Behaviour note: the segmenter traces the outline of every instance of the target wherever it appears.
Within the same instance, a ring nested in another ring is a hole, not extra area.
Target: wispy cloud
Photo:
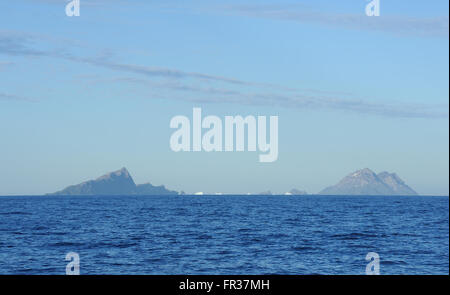
[[[124,4],[128,4],[131,2],[128,0],[83,0],[81,1],[83,6],[104,6],[111,5],[111,3]],[[72,0],[23,0],[21,1],[28,2],[39,2],[45,4],[55,4],[63,6],[70,2]],[[137,3],[137,0],[132,2]]]
[[[203,4],[200,9],[197,5],[188,5],[184,2],[164,3],[151,3],[153,6],[157,4],[159,8],[163,7],[167,9],[196,11],[201,10],[202,13],[209,12],[215,12],[252,17],[274,19],[322,25],[335,28],[343,28],[357,30],[377,31],[406,36],[427,37],[435,37],[448,38],[449,34],[449,20],[448,13],[441,16],[431,17],[426,18],[420,17],[382,15],[378,17],[366,17],[364,9],[364,2],[361,6],[361,13],[356,14],[349,13],[327,12],[317,11],[312,7],[300,4],[285,3],[273,4],[255,4],[225,5]],[[124,5],[134,5],[149,4],[145,1],[109,0],[83,0],[83,6],[99,6],[106,7],[113,4]],[[22,0],[29,2],[34,2],[38,1],[43,3],[63,5],[70,0]]]
[[[13,62],[7,61],[0,61],[0,70],[4,69],[14,64]]]
[[[449,20],[448,16],[426,18],[422,18],[401,16],[391,16],[367,17],[362,10],[360,14],[325,13],[314,11],[309,11],[303,7],[299,8],[298,6],[288,5],[264,5],[247,5],[225,6],[222,10],[226,12],[245,16],[293,21],[303,23],[309,23],[350,29],[378,31],[402,35],[426,37],[441,37],[448,38],[449,34]]]
[[[129,64],[124,64],[116,63],[104,60],[98,60],[89,58],[85,58],[67,57],[74,61],[84,62],[93,65],[108,68],[112,70],[132,73],[139,74],[151,77],[157,76],[162,77],[173,78],[177,79],[192,78],[197,79],[214,81],[240,85],[251,85],[252,83],[243,81],[236,79],[212,75],[193,72],[188,72],[175,69],[156,67],[145,66]]]
[[[293,109],[314,110],[337,110],[367,114],[389,117],[418,118],[448,118],[448,105],[399,104],[385,104],[372,102],[359,99],[341,97],[331,95],[328,91],[321,95],[296,92],[289,93],[273,92],[264,92],[260,89],[255,89],[256,91],[231,90],[224,88],[191,86],[190,84],[185,84],[180,81],[169,81],[157,82],[144,78],[121,77],[110,79],[97,79],[95,83],[138,83],[152,89],[172,90],[170,96],[160,94],[161,98],[187,101],[195,103],[221,103],[260,106],[276,106]],[[192,93],[196,95],[185,95]]]
[[[18,101],[33,102],[38,102],[34,99],[33,99],[26,97],[12,94],[4,93],[0,92],[0,100]]]
[[[210,81],[222,82],[239,85],[252,85],[255,83],[246,82],[241,80],[195,72],[188,72],[175,69],[127,64],[111,62],[108,58],[103,56],[94,58],[90,57],[82,57],[74,55],[62,49],[40,49],[33,47],[37,42],[36,38],[29,34],[10,32],[0,32],[0,53],[13,56],[33,56],[37,57],[41,56],[66,59],[75,62],[85,63],[95,66],[111,69],[111,70],[131,73],[143,75],[150,77],[163,77],[177,79],[191,78]]]
[[[0,53],[16,56],[31,55],[42,55],[43,53],[39,51],[31,49],[29,45],[31,39],[25,34],[19,34],[7,32],[0,32]]]
[[[238,95],[231,95],[227,98],[221,97],[212,97],[205,99],[199,98],[190,100],[200,103],[234,103],[248,105],[273,106],[278,106],[293,109],[328,110],[338,110],[364,114],[377,115],[387,117],[418,118],[426,118],[431,119],[444,118],[448,118],[448,106],[436,105],[426,105],[428,106],[409,104],[387,104],[370,102],[357,99],[345,99],[337,97],[311,96],[303,94],[285,95],[274,93],[241,93]]]
[[[65,50],[52,48],[50,44],[46,44],[39,49],[33,36],[24,34],[0,33],[0,54],[16,56],[51,57],[108,69],[116,72],[141,76],[141,78],[131,77],[121,78],[123,82],[133,82],[146,83],[153,88],[163,89],[172,91],[170,98],[187,101],[207,103],[225,103],[247,105],[279,106],[284,108],[338,110],[366,114],[378,115],[392,117],[423,118],[448,118],[448,106],[426,105],[376,103],[356,98],[348,98],[349,94],[311,89],[298,89],[263,83],[252,82],[216,75],[174,69],[113,62],[109,55],[95,58],[78,56]],[[3,99],[22,99],[18,96],[3,94]],[[168,81],[153,81],[154,78],[163,78]],[[186,95],[192,93],[197,95]]]

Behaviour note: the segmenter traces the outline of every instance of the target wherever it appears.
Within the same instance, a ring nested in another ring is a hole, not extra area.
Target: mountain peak
[[[372,177],[376,175],[372,170],[368,168],[363,168],[365,169],[361,169],[354,172],[347,176],[353,177],[357,177],[366,176]]]
[[[79,184],[70,186],[61,191],[55,193],[53,194],[68,195],[137,195],[168,195],[166,194],[174,195],[178,194],[177,192],[168,190],[163,186],[152,186],[150,183],[141,185],[136,185],[133,179],[126,168],[124,167],[119,170],[108,173],[94,180],[90,180]]]
[[[326,188],[318,194],[339,195],[416,195],[417,193],[407,185],[394,173],[383,172],[376,174],[368,168],[365,168],[351,173],[345,177],[337,184]]]
[[[131,177],[128,171],[124,166],[123,168],[119,169],[119,170],[108,173],[96,179],[97,180],[104,180],[114,178],[130,178],[131,180]]]
[[[124,166],[123,168],[122,168],[119,170],[115,172],[114,172],[117,176],[130,177],[131,177],[128,171]]]
[[[371,174],[375,174],[371,169],[367,168],[364,168],[358,171],[361,171],[362,173]]]

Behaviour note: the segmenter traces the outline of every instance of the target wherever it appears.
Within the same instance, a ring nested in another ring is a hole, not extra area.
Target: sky
[[[81,0],[80,16],[68,17],[65,13],[66,0],[0,1],[0,195],[46,194],[126,166],[137,184],[146,182],[188,192],[256,193],[269,190],[278,194],[297,188],[314,194],[353,171],[367,167],[376,172],[387,171],[396,173],[421,195],[449,195],[449,60],[448,1],[380,0],[380,16],[365,16],[365,6],[370,2],[363,0],[329,1],[206,1]],[[173,152],[169,146],[171,118],[178,115],[192,117],[193,107],[200,107],[204,116],[279,116],[279,152],[277,162],[259,163],[258,152]]]

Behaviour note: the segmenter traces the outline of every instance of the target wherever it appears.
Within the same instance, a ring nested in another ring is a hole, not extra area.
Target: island
[[[167,190],[164,185],[158,186],[153,186],[152,184],[148,183],[136,185],[133,179],[126,168],[121,168],[123,169],[108,173],[94,180],[90,180],[76,185],[71,185],[60,191],[50,194],[51,195],[179,195],[178,191]]]
[[[358,170],[348,175],[335,185],[326,188],[319,192],[319,195],[417,195],[417,193],[410,187],[395,173],[383,172],[377,174],[366,167],[365,169]]]

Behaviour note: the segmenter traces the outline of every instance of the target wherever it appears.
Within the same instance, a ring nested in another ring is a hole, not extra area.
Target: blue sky
[[[81,16],[68,18],[65,13],[66,0],[0,1],[0,194],[39,194],[51,192],[126,166],[137,183],[149,182],[176,190],[233,193],[266,191],[283,192],[296,188],[315,193],[355,170],[368,167],[377,172],[386,171],[395,172],[421,194],[449,194],[449,145],[448,128],[449,76],[448,1],[381,1],[381,17],[366,17],[364,0],[331,1],[159,1],[81,0]],[[214,153],[174,153],[169,149],[170,119],[176,115],[192,116],[192,107],[201,107],[205,115],[279,115],[279,157],[275,163],[259,163],[256,152]]]

